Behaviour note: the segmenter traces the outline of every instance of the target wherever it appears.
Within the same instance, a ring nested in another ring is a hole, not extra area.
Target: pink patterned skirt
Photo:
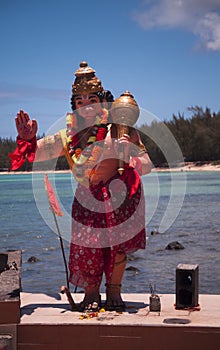
[[[70,247],[69,265],[70,275],[70,282],[77,286],[85,288],[89,285],[100,285],[104,273],[106,277],[106,282],[110,284],[116,253],[131,253],[139,249],[144,249],[146,245],[145,212],[145,200],[141,181],[139,175],[132,167],[126,166],[125,170],[123,175],[116,175],[105,183],[100,183],[87,188],[79,184],[76,191],[72,208],[72,239]]]

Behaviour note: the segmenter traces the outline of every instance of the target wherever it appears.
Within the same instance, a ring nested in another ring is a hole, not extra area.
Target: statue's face
[[[90,93],[92,94],[81,95],[77,95],[75,98],[75,102],[76,108],[80,116],[84,118],[85,122],[87,125],[91,125],[95,120],[96,116],[102,112],[100,101],[98,96],[94,94]]]

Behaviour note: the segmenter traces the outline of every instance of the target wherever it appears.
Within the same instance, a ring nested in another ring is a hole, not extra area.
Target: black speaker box
[[[198,265],[180,264],[179,263],[176,269],[176,309],[180,309],[194,307],[198,306],[198,289],[199,279],[198,272],[199,270]]]

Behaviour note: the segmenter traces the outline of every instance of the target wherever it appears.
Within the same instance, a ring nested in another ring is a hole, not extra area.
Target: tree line
[[[10,167],[11,163],[10,161],[9,154],[13,152],[17,146],[16,141],[11,138],[1,138],[0,136],[0,171],[10,171]],[[34,168],[40,170],[45,171],[49,170],[54,169],[54,160],[47,160],[49,161],[36,163]],[[65,156],[62,156],[57,159],[56,164],[56,170],[64,170],[68,169],[68,164],[66,160]],[[26,161],[22,167],[17,170],[19,171],[32,171],[33,165],[33,164]],[[41,136],[38,136],[37,139],[39,139],[45,135]]]
[[[203,163],[208,162],[219,163],[220,157],[220,112],[216,113],[212,113],[208,107],[204,110],[199,106],[187,108],[193,115],[189,118],[185,118],[183,114],[173,115],[171,120],[162,122],[153,121],[150,125],[142,125],[139,129],[142,135],[142,139],[155,166],[162,166],[166,165],[167,161],[162,149],[158,146],[150,136],[155,135],[160,138],[164,138],[164,143],[165,145],[167,134],[163,126],[167,127],[176,140],[182,153],[183,158],[185,162],[199,162]],[[175,162],[179,162],[177,158]]]
[[[143,142],[146,147],[154,166],[167,166],[167,160],[163,148],[159,146],[152,135],[156,135],[159,140],[163,139],[164,145],[167,142],[166,137],[170,136],[166,132],[166,127],[171,132],[179,146],[185,162],[209,162],[218,163],[220,160],[220,112],[216,113],[212,113],[208,107],[204,110],[200,107],[196,106],[188,108],[192,115],[190,118],[185,118],[183,114],[173,115],[171,120],[162,122],[158,121],[153,121],[150,125],[144,124],[139,128]],[[8,154],[14,151],[16,147],[16,141],[10,138],[0,138],[0,171],[8,171],[10,168],[10,160]],[[56,164],[56,170],[64,170],[69,168],[65,157],[59,157]],[[51,169],[52,161],[42,162],[38,168],[42,170],[46,170]],[[19,171],[32,171],[32,165],[26,162]],[[177,163],[180,159],[174,159]]]

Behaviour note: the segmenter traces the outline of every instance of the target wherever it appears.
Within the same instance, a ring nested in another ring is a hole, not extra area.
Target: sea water
[[[147,246],[145,250],[136,252],[128,257],[127,268],[124,275],[122,291],[126,293],[150,293],[150,285],[155,288],[157,293],[175,293],[175,274],[176,268],[179,263],[199,265],[199,292],[209,294],[220,294],[220,172],[197,172],[163,172],[159,173],[153,172],[142,177],[146,203]],[[66,283],[64,263],[60,247],[60,243],[46,197],[44,186],[44,174],[17,174],[0,175],[0,251],[5,251],[13,249],[22,251],[22,290],[28,292],[53,294],[59,291],[60,286]],[[53,184],[61,206],[66,213],[70,213],[73,196],[76,184],[69,173],[48,174]],[[64,237],[65,256],[68,262],[70,230],[69,225],[63,225],[64,218],[60,217],[59,222],[61,233]],[[178,242],[185,248],[178,250],[166,250],[167,245],[174,241]],[[38,261],[34,263],[27,262],[31,256],[35,256]],[[64,226],[68,232],[64,232]]]

